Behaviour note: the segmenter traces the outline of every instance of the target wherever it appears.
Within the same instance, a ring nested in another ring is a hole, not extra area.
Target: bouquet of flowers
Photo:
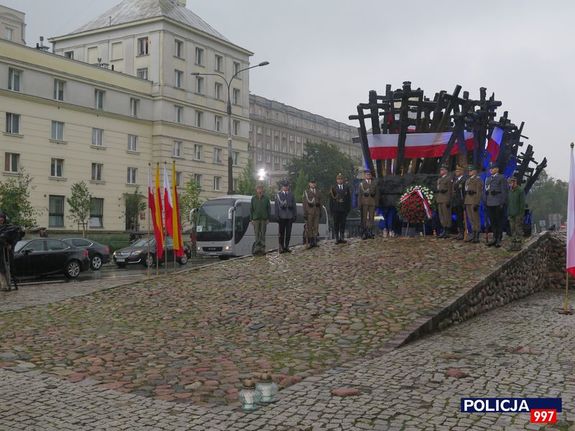
[[[419,185],[415,185],[407,188],[400,198],[398,206],[398,211],[401,217],[409,223],[412,224],[422,223],[427,219],[431,219],[432,215],[431,204],[434,198],[433,193],[429,188]]]

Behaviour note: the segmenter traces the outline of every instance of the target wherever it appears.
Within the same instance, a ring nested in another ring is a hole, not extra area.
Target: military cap
[[[464,169],[465,168],[460,165],[457,165],[456,168],[456,170],[460,170],[463,171]]]
[[[468,168],[469,171],[477,170],[477,167],[474,165],[469,165]]]
[[[289,181],[287,180],[283,180],[281,181],[280,182],[280,186],[283,187],[289,187]]]
[[[309,183],[316,183],[316,182],[315,178],[313,178],[309,180]]]
[[[336,179],[344,179],[344,177],[342,173],[338,173],[336,177]]]
[[[495,168],[499,168],[498,164],[495,162],[491,162],[489,165],[489,169]]]
[[[449,168],[447,164],[442,164],[440,167],[440,169],[449,170]]]
[[[517,177],[515,176],[511,176],[509,179],[509,181],[512,181],[517,182]]]

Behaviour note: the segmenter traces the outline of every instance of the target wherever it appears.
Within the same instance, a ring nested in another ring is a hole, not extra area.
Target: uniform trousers
[[[375,209],[375,205],[365,205],[365,204],[361,206],[361,208],[362,226],[364,230],[367,230],[372,231],[374,223]]]
[[[320,215],[320,208],[310,208],[307,215],[307,220],[306,225],[308,237],[307,235],[308,239],[312,238],[316,238],[318,234],[319,221]]]
[[[504,210],[503,206],[496,205],[498,206],[487,206],[487,211],[491,226],[491,230],[493,231],[495,241],[501,241],[502,239],[504,216]]]
[[[470,221],[472,230],[474,232],[478,232],[481,230],[480,219],[479,209],[479,205],[467,204],[466,203],[465,208],[466,214]],[[477,208],[476,210],[473,208]]]
[[[265,254],[266,250],[265,239],[268,220],[253,220],[254,233],[255,239],[252,249],[252,254]]]
[[[442,227],[446,229],[451,227],[451,211],[449,207],[449,203],[438,203],[438,209],[440,222]]]
[[[292,219],[282,219],[278,219],[279,231],[279,248],[280,250],[289,248],[290,239],[291,237],[292,223]]]
[[[334,226],[334,231],[335,235],[341,239],[343,239],[345,235],[346,220],[347,216],[347,212],[334,212],[333,214]]]
[[[458,230],[458,233],[463,234],[464,232],[464,224],[465,226],[464,217],[464,207],[462,206],[452,206],[453,212],[456,216],[456,226]]]

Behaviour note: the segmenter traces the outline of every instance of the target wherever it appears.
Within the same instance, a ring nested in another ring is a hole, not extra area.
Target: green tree
[[[293,192],[296,200],[296,202],[302,202],[303,194],[308,184],[308,178],[303,169],[300,169],[296,178],[295,183],[293,188]]]
[[[551,177],[543,170],[541,175],[528,194],[526,201],[533,215],[533,222],[537,223],[541,220],[546,220],[548,223],[548,216],[551,214],[561,214],[562,220],[566,220],[567,214],[568,183]]]
[[[68,217],[76,224],[82,227],[82,234],[84,237],[87,226],[90,213],[91,200],[92,196],[89,191],[87,185],[84,181],[81,181],[72,185],[71,190],[71,196],[66,199],[69,207],[69,213]]]
[[[187,220],[189,214],[191,210],[199,208],[203,201],[200,197],[201,189],[200,184],[192,178],[185,184],[185,188],[179,199],[181,214]]]
[[[37,226],[36,218],[39,212],[33,208],[30,202],[30,190],[33,188],[32,183],[32,179],[30,175],[21,170],[18,176],[7,179],[0,183],[0,208],[8,217],[11,223],[19,225],[25,228],[29,228]]]
[[[238,182],[238,188],[237,193],[245,195],[251,195],[255,193],[256,181],[253,163],[252,159],[248,159],[248,163],[240,175]]]
[[[138,187],[136,187],[133,193],[124,193],[123,198],[125,206],[125,228],[127,231],[136,232],[140,230],[139,221],[141,212],[145,211],[147,207],[146,197],[139,191]]]
[[[338,173],[342,173],[350,182],[357,174],[353,160],[347,155],[343,153],[334,145],[328,144],[324,142],[319,143],[310,143],[309,141],[305,143],[303,157],[293,159],[288,166],[288,173],[291,184],[295,184],[301,171],[309,179],[315,178],[319,189],[325,192],[334,184]]]

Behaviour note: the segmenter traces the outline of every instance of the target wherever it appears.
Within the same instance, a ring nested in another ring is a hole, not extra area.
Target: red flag
[[[173,242],[174,251],[176,256],[180,257],[184,254],[184,250],[181,232],[181,227],[179,205],[177,187],[175,162],[174,160],[172,167],[172,220]]]
[[[173,238],[173,207],[171,193],[171,189],[169,179],[167,172],[166,166],[164,163],[163,193],[164,205],[164,223],[168,235]]]
[[[575,164],[573,156],[573,149],[571,149],[570,166],[570,174],[568,194],[567,223],[567,239],[566,262],[566,268],[571,276],[575,277]]]
[[[149,167],[148,184],[148,204],[150,208],[156,242],[156,255],[159,260],[163,257],[164,243],[162,221],[162,214],[161,201],[159,197],[159,164],[156,170],[156,193],[154,193],[151,176],[151,167]]]

